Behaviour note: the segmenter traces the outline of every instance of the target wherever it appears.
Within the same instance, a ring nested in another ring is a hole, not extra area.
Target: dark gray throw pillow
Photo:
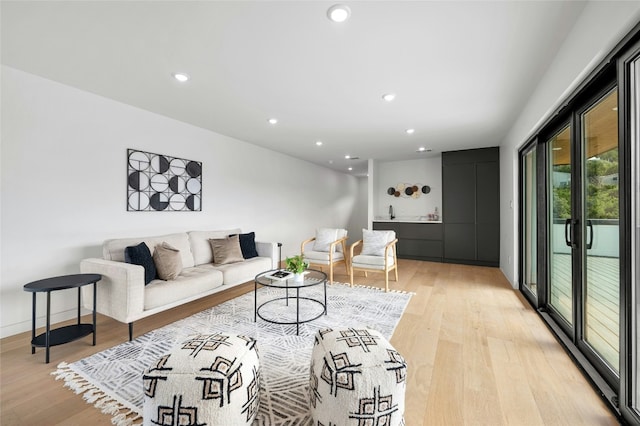
[[[147,245],[143,242],[136,246],[130,246],[125,248],[125,262],[138,265],[143,266],[145,271],[145,285],[149,283],[156,278],[157,273],[153,258]]]

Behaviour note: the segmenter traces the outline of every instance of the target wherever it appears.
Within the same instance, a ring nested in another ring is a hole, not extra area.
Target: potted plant
[[[302,281],[304,278],[304,271],[310,266],[304,259],[302,255],[296,255],[285,259],[286,267],[287,271],[294,273],[294,281]]]

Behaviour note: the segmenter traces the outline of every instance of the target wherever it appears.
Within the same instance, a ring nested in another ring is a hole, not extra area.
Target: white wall
[[[79,272],[79,260],[88,257],[101,257],[101,242],[108,238],[152,235],[191,230],[207,230],[240,227],[244,231],[255,231],[258,240],[283,242],[283,257],[299,252],[299,242],[313,235],[318,226],[361,227],[367,224],[356,225],[362,213],[361,183],[354,177],[85,92],[8,67],[2,66],[1,217],[0,333],[3,337],[31,329],[31,294],[23,291],[23,285],[37,279]],[[202,212],[126,212],[126,151],[128,147],[203,162]],[[52,321],[56,322],[73,317],[76,304],[74,290],[52,294]],[[39,325],[43,325],[44,299],[39,299]]]
[[[513,285],[517,288],[518,278],[517,274],[518,244],[518,187],[518,149],[532,134],[536,127],[554,111],[569,94],[640,20],[640,2],[598,1],[588,2],[579,18],[525,107],[500,145],[501,203],[501,251],[500,268]]]
[[[357,197],[354,205],[355,207],[347,224],[348,236],[349,236],[348,243],[349,245],[361,239],[362,239],[362,228],[368,228],[368,213],[367,209],[368,197],[368,177],[358,177],[358,182]]]
[[[374,191],[374,216],[388,218],[389,212],[389,205],[393,205],[395,217],[412,216],[424,216],[434,212],[436,206],[442,212],[442,165],[441,154],[422,159],[384,162],[380,161],[376,163]],[[426,185],[432,189],[428,194],[420,193],[420,197],[415,199],[408,197],[395,197],[387,194],[387,188],[396,186],[400,183]]]

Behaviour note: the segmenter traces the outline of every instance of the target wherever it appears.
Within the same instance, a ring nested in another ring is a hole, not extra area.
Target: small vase
[[[294,276],[294,281],[297,282],[303,282],[304,280],[304,273],[295,273]]]

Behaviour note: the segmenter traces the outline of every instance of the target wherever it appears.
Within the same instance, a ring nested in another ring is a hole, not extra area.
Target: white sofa
[[[209,239],[224,238],[232,234],[241,234],[240,228],[231,230],[195,231],[148,237],[115,239],[106,240],[103,245],[103,259],[91,258],[82,260],[80,265],[81,273],[97,273],[102,275],[102,279],[97,283],[97,312],[129,325],[129,341],[133,336],[133,322],[137,320],[252,280],[259,273],[276,268],[279,262],[276,242],[256,242],[256,248],[259,256],[239,262],[221,265],[213,264],[213,254]],[[166,242],[180,251],[183,269],[179,276],[174,280],[166,281],[156,279],[145,285],[143,266],[126,263],[124,257],[125,248],[145,242],[152,253],[156,245]],[[82,287],[84,308],[93,309],[93,286]]]

